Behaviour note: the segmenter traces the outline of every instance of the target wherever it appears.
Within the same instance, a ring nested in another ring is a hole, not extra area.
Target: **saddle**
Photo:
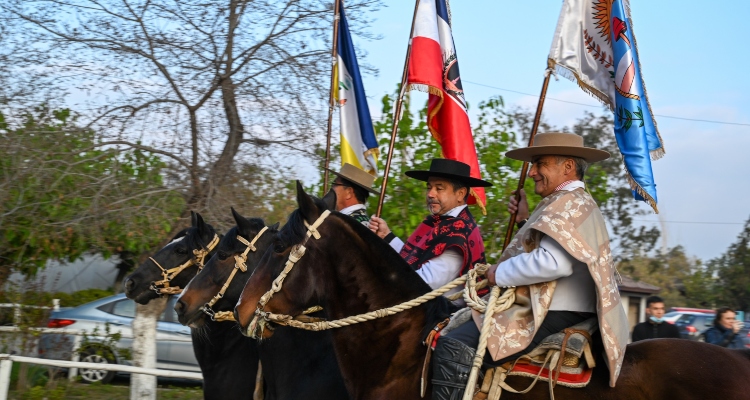
[[[592,334],[598,330],[598,320],[594,317],[583,322],[547,337],[535,348],[530,352],[516,360],[486,371],[482,385],[475,394],[474,400],[498,400],[503,389],[514,393],[525,393],[531,390],[538,380],[549,382],[550,397],[554,400],[553,388],[558,384],[563,386],[575,388],[585,387],[590,381],[595,363],[595,359],[591,350]],[[506,376],[521,376],[533,378],[533,382],[525,390],[515,390],[505,382]]]

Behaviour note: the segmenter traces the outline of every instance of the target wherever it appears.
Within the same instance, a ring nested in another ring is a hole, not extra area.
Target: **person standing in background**
[[[647,307],[645,311],[649,316],[647,321],[636,324],[633,330],[631,338],[633,342],[649,339],[664,338],[681,338],[678,328],[675,325],[665,322],[663,318],[666,310],[664,300],[657,296],[650,296],[647,300]]]

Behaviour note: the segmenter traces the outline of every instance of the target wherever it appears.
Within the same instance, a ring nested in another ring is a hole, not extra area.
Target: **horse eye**
[[[177,246],[179,247],[175,247],[174,252],[175,250],[175,253],[180,255],[184,255],[188,253],[187,249]]]
[[[274,247],[273,249],[275,253],[282,253],[286,250],[286,246],[281,242],[276,242],[275,244],[274,242]]]
[[[225,260],[230,256],[225,252],[223,251],[219,251],[217,254],[219,260]]]

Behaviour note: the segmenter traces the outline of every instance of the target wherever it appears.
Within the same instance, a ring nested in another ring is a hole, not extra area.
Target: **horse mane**
[[[400,255],[387,243],[361,223],[336,211],[337,216],[357,233],[374,252],[383,256],[385,265],[392,266],[395,271],[390,271],[386,268],[376,268],[375,272],[383,279],[391,279],[386,275],[390,275],[394,272],[398,273],[398,279],[405,283],[408,287],[415,289],[415,298],[433,290]],[[447,318],[459,308],[442,295],[424,304],[426,318],[422,333],[422,341],[426,338],[430,331],[440,322]]]
[[[392,281],[394,272],[399,282],[410,290],[405,294],[415,298],[431,291],[430,287],[394,249],[387,243],[361,223],[346,215],[333,211],[328,218],[334,217],[343,222],[356,233],[374,254],[380,254],[383,260],[378,267],[387,266],[386,268],[373,268],[372,272],[383,281]],[[441,296],[424,304],[426,315],[426,324],[423,331],[423,338],[439,322],[448,317],[451,313],[456,311],[456,307],[444,297]],[[306,236],[307,228],[304,223],[304,218],[298,209],[292,212],[283,228],[278,232],[277,237],[287,246],[302,242]],[[324,202],[316,197],[312,197],[319,210],[327,209]]]

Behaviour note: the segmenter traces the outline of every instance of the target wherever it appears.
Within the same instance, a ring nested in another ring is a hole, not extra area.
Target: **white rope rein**
[[[305,222],[307,229],[307,236],[302,244],[295,245],[292,249],[283,270],[273,282],[271,288],[259,299],[254,316],[247,329],[252,336],[261,334],[267,322],[272,322],[279,325],[314,331],[318,331],[344,327],[393,315],[414,308],[438,297],[458,286],[466,284],[463,292],[463,296],[467,304],[478,312],[486,312],[488,303],[478,296],[477,290],[483,286],[476,281],[489,270],[490,264],[478,264],[465,275],[457,278],[443,286],[416,298],[397,305],[331,321],[319,321],[309,322],[296,320],[294,316],[269,312],[264,310],[265,305],[270,301],[274,294],[280,292],[284,280],[297,262],[304,256],[306,249],[304,245],[310,237],[318,240],[321,236],[317,229],[331,213],[326,209],[312,225]],[[509,288],[501,296],[497,297],[492,308],[496,311],[501,311],[510,307],[515,300],[515,288]]]

